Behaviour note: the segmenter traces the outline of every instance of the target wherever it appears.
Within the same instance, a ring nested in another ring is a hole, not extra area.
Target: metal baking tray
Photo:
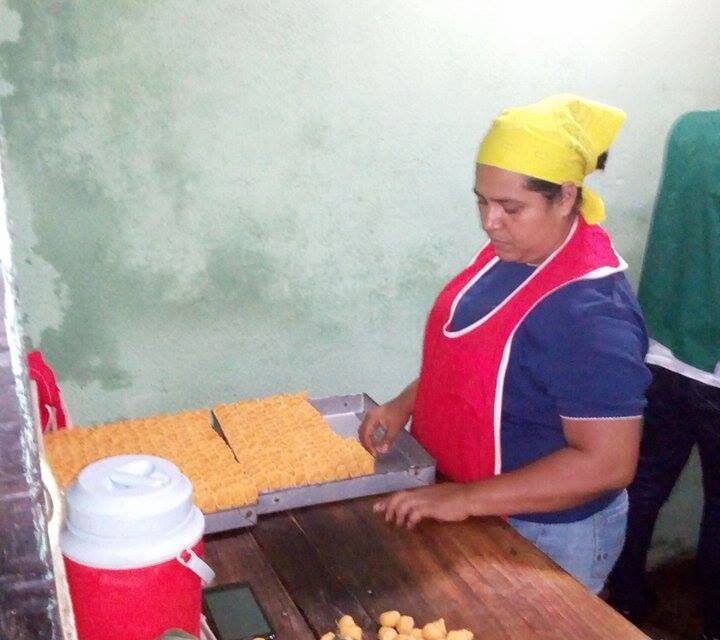
[[[204,534],[209,534],[241,528],[249,527],[255,525],[257,521],[257,504],[253,504],[211,513],[204,514],[205,522]]]
[[[286,489],[259,494],[257,515],[324,503],[389,492],[432,484],[435,479],[435,461],[407,431],[401,431],[391,452],[376,459],[374,474],[350,479]],[[359,394],[310,399],[310,403],[317,409],[335,432],[344,437],[357,437],[358,428],[366,411],[378,406],[367,394]]]
[[[318,504],[389,492],[432,484],[435,479],[435,461],[407,431],[401,431],[391,452],[376,459],[374,474],[343,480],[260,493],[256,509],[258,515]],[[309,399],[310,403],[316,408],[335,432],[344,437],[357,437],[358,428],[366,411],[378,406],[367,394],[358,394]],[[227,522],[234,527],[244,525],[232,525],[234,519],[230,516]],[[216,427],[222,435],[222,428],[216,423]],[[216,514],[211,514],[205,518],[213,518]]]

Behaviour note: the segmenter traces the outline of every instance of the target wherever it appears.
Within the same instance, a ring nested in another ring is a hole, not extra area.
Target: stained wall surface
[[[472,190],[474,152],[491,118],[506,106],[531,102],[553,92],[576,92],[623,107],[629,114],[604,174],[591,177],[590,184],[604,195],[609,212],[608,226],[636,282],[669,126],[680,113],[719,105],[720,5],[712,0],[608,1],[599,6],[559,0],[547,2],[455,3],[368,0],[360,2],[257,0],[253,2],[172,0],[96,3],[77,0],[0,0],[0,108],[6,143],[8,208],[13,227],[23,320],[30,347],[41,348],[58,373],[74,420],[87,423],[206,405],[238,398],[305,389],[313,396],[364,391],[383,401],[417,374],[424,317],[440,285],[467,262],[482,241]]]

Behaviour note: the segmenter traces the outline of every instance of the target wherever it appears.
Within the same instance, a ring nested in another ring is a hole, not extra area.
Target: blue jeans
[[[621,552],[624,542],[628,508],[628,494],[624,491],[604,509],[582,520],[564,523],[538,523],[510,517],[509,522],[520,534],[536,546],[593,593],[598,594],[602,589],[606,579]]]
[[[697,553],[698,578],[702,589],[702,606],[707,634],[720,637],[720,388],[710,386],[652,364],[653,382],[647,394],[648,401],[636,477],[629,488],[630,504],[627,538],[623,552],[608,582],[611,603],[620,610],[639,617],[647,607],[646,561],[658,512],[670,494],[696,443],[698,447],[703,474],[704,507]]]

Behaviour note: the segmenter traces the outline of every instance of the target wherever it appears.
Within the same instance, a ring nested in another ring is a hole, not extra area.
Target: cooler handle
[[[215,577],[215,573],[213,569],[189,547],[177,554],[176,559],[179,563],[186,567],[199,576],[205,585],[212,583]]]

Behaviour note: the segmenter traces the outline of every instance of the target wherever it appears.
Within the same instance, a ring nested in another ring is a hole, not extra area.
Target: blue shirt
[[[503,473],[517,469],[566,446],[561,417],[578,418],[610,418],[642,415],[651,375],[644,363],[648,340],[643,319],[635,296],[624,274],[617,273],[606,277],[573,282],[548,295],[528,315],[515,333],[505,378],[501,424],[501,452]],[[503,300],[534,271],[535,267],[525,264],[499,261],[465,293],[458,303],[451,324],[451,329],[457,331],[477,321]],[[619,494],[613,492],[591,501],[559,512],[518,515],[514,517],[540,522],[568,522],[583,519],[603,509]]]

